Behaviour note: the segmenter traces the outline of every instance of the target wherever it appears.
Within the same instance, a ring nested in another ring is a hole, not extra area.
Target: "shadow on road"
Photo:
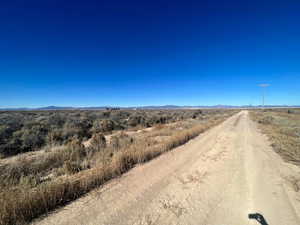
[[[248,214],[248,218],[250,219],[254,219],[260,223],[262,225],[268,225],[268,224],[264,218],[263,215],[262,215],[258,213],[254,213],[252,214]]]

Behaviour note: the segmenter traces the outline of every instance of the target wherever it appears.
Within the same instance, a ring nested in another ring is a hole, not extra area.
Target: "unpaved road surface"
[[[270,225],[295,225],[300,224],[299,216],[300,210],[300,196],[297,183],[300,179],[299,170],[296,166],[286,163],[273,151],[265,136],[262,135],[250,119],[247,111],[242,111],[224,122],[185,144],[143,165],[138,166],[119,178],[112,181],[82,198],[34,223],[44,225],[62,225],[103,225],[138,225],[142,224],[149,225],[157,224],[166,225],[173,224],[202,225],[235,225],[258,224],[258,221],[248,220],[248,213],[260,212]]]

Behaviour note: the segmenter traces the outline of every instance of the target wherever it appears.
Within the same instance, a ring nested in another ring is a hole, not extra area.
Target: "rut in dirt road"
[[[300,224],[299,215],[300,211],[300,196],[293,187],[291,180],[300,179],[298,167],[283,162],[281,158],[272,150],[266,138],[258,130],[255,125],[250,119],[247,111],[242,111],[217,126],[185,144],[147,163],[136,167],[120,178],[112,181],[97,190],[61,209],[45,218],[33,223],[41,225],[58,224],[69,225],[82,224],[86,225],[105,224],[110,225],[155,224],[222,225],[235,225],[260,224],[255,220],[248,220],[248,213],[259,213],[263,215],[269,225],[295,225]]]

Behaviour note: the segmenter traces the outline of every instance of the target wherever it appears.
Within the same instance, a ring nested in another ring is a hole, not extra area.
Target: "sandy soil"
[[[90,225],[102,224],[111,225],[119,224],[125,225],[156,224],[167,225],[171,224],[206,225],[235,225],[260,224],[256,221],[248,219],[248,213],[262,213],[269,225],[293,225],[300,224],[298,216],[300,212],[300,196],[298,192],[300,185],[300,171],[298,167],[284,162],[271,148],[265,136],[260,133],[255,125],[249,118],[247,111],[243,111],[230,118],[220,125],[204,133],[186,144],[147,163],[136,167],[118,179],[113,180],[106,185],[92,192],[86,196],[51,214],[46,217],[34,222],[34,224],[45,225],[53,224],[75,225],[79,224]]]

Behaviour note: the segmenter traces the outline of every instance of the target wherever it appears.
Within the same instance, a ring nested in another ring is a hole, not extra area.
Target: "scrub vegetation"
[[[285,160],[300,166],[300,109],[274,109],[256,110],[251,112],[251,118],[259,123],[259,128],[267,135],[269,139],[272,144],[273,149]]]
[[[57,145],[66,144],[74,139],[84,140],[90,138],[93,134],[101,132],[108,133],[117,130],[123,130],[135,127],[150,127],[156,124],[163,124],[191,118],[196,118],[202,115],[203,110],[172,110],[168,111],[150,110],[113,110],[91,111],[77,111],[34,111],[0,112],[0,156],[5,157],[15,155],[21,153],[39,150],[41,147],[49,145]]]
[[[79,111],[5,112],[1,113],[1,150],[3,159],[0,160],[0,225],[9,224],[26,224],[35,218],[75,199],[115,177],[119,176],[139,163],[145,162],[188,141],[211,127],[216,125],[235,113],[235,110],[176,110],[118,111]],[[12,144],[16,143],[17,147]]]

